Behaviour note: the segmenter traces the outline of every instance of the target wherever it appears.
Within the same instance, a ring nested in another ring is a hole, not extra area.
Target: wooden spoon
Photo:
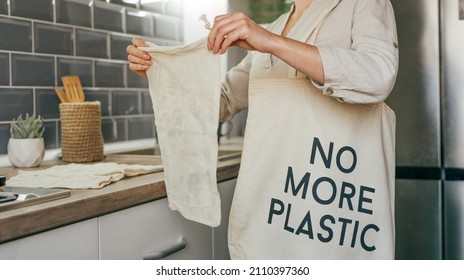
[[[61,102],[64,103],[68,102],[67,97],[66,99],[66,95],[63,89],[62,88],[54,87],[54,89]]]
[[[62,76],[62,80],[66,95],[66,98],[68,102],[84,102],[85,100],[84,92],[83,91],[79,77],[80,76],[74,75],[70,75],[72,76]]]

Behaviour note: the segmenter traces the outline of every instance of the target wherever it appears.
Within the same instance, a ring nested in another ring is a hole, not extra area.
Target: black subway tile
[[[148,88],[148,82],[147,78],[142,77],[136,74],[128,69],[127,72],[127,83],[129,88],[144,88],[144,89]],[[129,67],[127,66],[126,66],[127,68]]]
[[[154,28],[154,19],[152,15],[143,12],[127,10],[126,13],[126,23],[127,33],[140,35],[145,36],[153,36]]]
[[[57,131],[57,121],[44,121],[44,132],[43,136],[45,145],[45,149],[54,149],[59,148],[58,136]]]
[[[15,0],[11,1],[10,0],[11,15],[21,17],[36,19],[48,21],[53,21],[53,9],[52,0]]]
[[[139,97],[140,95],[138,91],[114,91],[112,94],[112,105],[113,115],[131,115],[140,114],[139,101]]]
[[[4,14],[6,15],[8,14],[8,10],[7,1],[9,0],[0,0],[0,14]]]
[[[112,35],[111,38],[111,58],[114,59],[122,60],[127,61],[128,54],[127,53],[127,46],[131,44],[132,37]]]
[[[75,25],[87,27],[91,27],[91,8],[89,5],[90,0],[62,0],[60,1],[56,1],[56,12],[57,22],[62,23]]]
[[[149,91],[142,91],[142,114],[154,114],[153,106],[151,97]]]
[[[41,53],[59,54],[68,55],[73,55],[73,29],[71,28],[64,27],[47,24],[35,23],[34,26],[34,43],[35,51]]]
[[[110,96],[110,92],[105,90],[86,90],[85,93],[85,100],[88,101],[99,101],[101,106],[101,115],[104,116],[111,116]]]
[[[76,54],[79,56],[83,56],[101,58],[109,58],[107,48],[107,40],[108,34],[106,33],[90,31],[86,30],[78,29],[76,32],[77,39],[76,40]]]
[[[0,85],[9,85],[9,55],[6,53],[0,53]]]
[[[102,132],[103,138],[105,143],[115,142],[119,141],[123,141],[127,140],[126,137],[126,123],[125,119],[109,118],[111,119],[102,119]]]
[[[123,32],[123,11],[122,7],[97,3],[95,3],[94,8],[94,27],[96,28],[114,31],[119,32]]]
[[[70,75],[78,75],[80,80],[83,87],[93,87],[93,78],[92,61],[90,60],[79,59],[65,58],[58,58],[57,65],[57,78],[58,76],[57,85],[62,86],[61,76]]]
[[[0,124],[0,154],[7,154],[7,147],[10,136],[10,130],[9,132],[10,126],[10,124]]]
[[[31,22],[27,21],[14,19],[10,18],[0,17],[0,49],[9,50],[31,52],[32,50],[32,43],[31,36],[32,38],[31,27]]]
[[[128,118],[128,140],[132,140],[148,138],[154,138],[155,136],[155,132],[154,117],[136,117],[132,118]]]
[[[60,116],[59,109],[59,105],[60,101],[57,95],[53,89],[36,89],[36,113],[46,119],[55,118],[59,118]]]
[[[19,114],[23,114],[23,117],[27,113],[32,115],[33,111],[33,89],[22,89],[4,88],[0,88],[0,113],[0,121],[10,121],[15,118],[17,118]]]
[[[97,61],[95,64],[95,87],[125,87],[124,78],[124,72],[126,64],[122,63],[115,63],[109,62]]]
[[[50,57],[36,56],[30,55],[12,54],[11,62],[12,66],[12,84],[18,86],[54,86],[55,84],[54,62],[54,58]]]

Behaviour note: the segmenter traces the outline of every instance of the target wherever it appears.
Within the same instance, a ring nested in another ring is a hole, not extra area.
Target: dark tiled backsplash
[[[108,51],[108,33],[104,32],[96,32],[91,30],[83,29],[76,29],[76,55],[79,56],[91,57],[100,58],[109,58]]]
[[[34,112],[34,108],[33,104],[34,102],[34,98],[33,89],[27,88],[28,89],[20,88],[0,88],[0,122],[5,121],[10,121],[15,118],[20,114],[31,114]],[[9,137],[9,135],[0,135],[3,137]]]
[[[110,38],[111,50],[111,59],[124,60],[128,59],[127,58],[127,54],[126,50],[128,45],[131,44],[131,40],[132,38],[124,36],[113,35],[112,34]]]
[[[35,52],[40,53],[58,54],[65,55],[73,55],[73,29],[68,27],[57,26],[50,24],[46,24],[36,23],[34,26],[34,46]]]
[[[103,119],[102,122],[102,134],[105,140],[105,142],[117,142],[121,141],[126,140],[128,139],[127,134],[127,119],[121,118],[112,118],[110,119]]]
[[[9,0],[0,0],[0,155],[6,154],[11,120],[21,114],[38,114],[45,118],[45,130],[44,137],[46,149],[55,149],[61,146],[59,100],[54,91],[53,86],[62,86],[61,75],[78,75],[84,88],[86,101],[101,101],[102,131],[105,143],[116,142],[156,137],[153,109],[149,93],[147,80],[135,74],[128,69],[126,48],[134,35],[161,45],[176,45],[182,43],[182,5],[180,0],[168,0],[147,4],[138,3],[134,4],[113,0],[109,3],[103,0],[96,1],[84,0]]]
[[[88,1],[56,1],[56,20],[58,23],[62,23],[81,26],[87,27],[91,27],[91,8],[88,3]]]
[[[14,86],[54,86],[55,84],[54,57],[45,56],[27,55],[19,54],[11,54],[12,84]]]
[[[83,87],[93,87],[93,61],[88,59],[79,59],[63,57],[59,57],[61,58],[57,58],[57,76],[59,77],[69,75],[78,75],[80,79],[81,83]],[[57,82],[59,86],[62,86],[62,82],[61,79],[58,79]]]
[[[108,6],[104,3],[100,3],[96,2],[94,10],[94,24],[95,28],[104,29],[113,31],[118,32],[124,32],[123,19],[123,13],[124,9],[119,6]]]
[[[141,99],[139,93],[135,94],[133,92],[123,91],[113,92],[112,97],[113,111],[113,115],[137,115],[141,114],[141,109],[139,105]]]
[[[155,137],[155,129],[154,122],[152,118],[144,117],[134,117],[136,118],[131,118],[127,120],[128,122],[128,138],[132,140],[138,139],[140,136],[144,136],[141,138],[148,138]]]
[[[47,21],[53,21],[53,9],[52,0],[10,0],[10,7],[11,15],[14,16],[35,19]]]
[[[6,154],[7,152],[8,137],[0,137],[0,154]],[[10,125],[8,124],[1,124],[0,122],[0,134],[1,136],[10,134],[9,129],[10,129]]]
[[[41,116],[45,119],[57,119],[60,117],[59,110],[59,100],[56,95],[53,89],[36,89],[36,113]]]
[[[126,13],[127,28],[127,32],[144,36],[150,36],[152,35],[154,31],[154,27],[156,24],[155,18],[151,16],[148,16],[145,14],[129,10],[127,10]]]
[[[95,83],[96,87],[125,87],[126,83],[125,84],[124,74],[127,67],[126,64],[121,63],[117,63],[102,61],[97,61],[95,64]]]
[[[9,0],[0,0],[0,14],[8,14],[8,10],[7,1]]]
[[[0,17],[0,50],[11,50],[28,52],[32,52],[32,39],[31,30],[32,22],[28,21],[4,17]]]
[[[0,85],[9,85],[9,54],[5,53],[0,53]]]

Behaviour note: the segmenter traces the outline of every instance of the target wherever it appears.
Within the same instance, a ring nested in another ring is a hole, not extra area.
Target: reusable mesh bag
[[[219,119],[220,79],[220,57],[209,52],[206,46],[206,38],[184,46],[159,46],[152,44],[146,48],[140,48],[150,53],[154,64],[147,72],[149,83],[149,87],[155,114],[155,121],[164,169],[167,194],[170,209],[179,211],[185,218],[214,227],[219,225],[221,217],[220,208],[220,200],[217,188],[217,180],[216,176],[218,147],[217,138],[217,131]]]
[[[103,159],[103,139],[101,131],[101,111],[100,102],[94,102],[60,103],[59,107],[60,111],[61,125],[61,135],[62,141],[61,145],[62,151],[62,160],[66,162],[89,162],[98,161]]]

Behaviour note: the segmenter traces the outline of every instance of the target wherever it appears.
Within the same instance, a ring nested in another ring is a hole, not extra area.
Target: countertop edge
[[[122,180],[106,187],[100,191],[88,190],[72,190],[70,197],[47,202],[18,209],[12,210],[14,214],[4,217],[0,217],[0,244],[78,222],[94,218],[149,202],[164,198],[166,197],[166,190],[162,172],[137,176]],[[240,165],[240,157],[232,157],[218,162],[217,173],[217,181],[221,182],[236,178]],[[131,185],[127,184],[130,179]]]

